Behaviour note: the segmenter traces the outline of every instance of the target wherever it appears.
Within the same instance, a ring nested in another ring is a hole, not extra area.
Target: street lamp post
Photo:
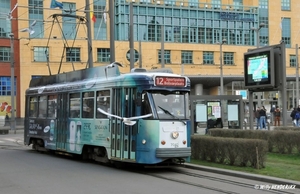
[[[228,41],[225,39],[223,39],[222,42],[218,43],[220,46],[220,95],[224,95],[224,90],[223,75],[223,59],[222,55],[223,53],[222,48],[223,44],[224,44]],[[222,103],[222,99],[220,99],[221,101],[221,113],[222,123],[224,120],[224,103]]]
[[[297,43],[296,46],[296,105],[298,108],[299,102],[299,67],[298,54],[298,50],[299,48]]]
[[[219,42],[220,46],[220,95],[224,95],[224,91],[223,76],[223,61],[222,57],[223,59],[222,54],[223,54],[222,51],[222,45],[226,43],[228,41],[225,39],[224,38],[220,44]]]
[[[11,75],[11,119],[10,117],[11,130],[15,131],[14,132],[14,134],[16,134],[16,130],[15,115],[15,100],[14,95],[15,91],[14,82],[14,49],[14,34],[12,33],[10,33],[10,42],[11,46],[10,55]]]

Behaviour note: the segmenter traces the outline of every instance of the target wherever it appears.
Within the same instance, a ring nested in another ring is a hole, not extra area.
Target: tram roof
[[[155,75],[175,77],[179,76],[181,75],[173,74],[171,69],[165,69],[167,68],[152,70],[148,71],[144,69],[133,69],[130,73],[122,74],[121,74],[117,65],[110,65],[108,66],[101,66],[85,69],[69,72],[54,75],[46,76],[39,78],[32,79],[29,86],[30,88],[35,87],[58,84],[67,83],[86,80],[94,79],[95,78],[111,80],[113,78],[117,78],[118,76],[121,80],[123,76],[136,76],[138,77],[144,75],[152,78]],[[183,76],[186,77],[188,82],[190,82],[188,76]]]

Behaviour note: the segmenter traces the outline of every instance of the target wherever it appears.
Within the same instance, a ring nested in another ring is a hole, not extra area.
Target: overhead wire
[[[34,5],[35,6],[22,6],[18,5],[18,7],[24,8],[28,8],[27,10],[20,14],[15,18],[12,19],[20,21],[26,21],[30,22],[36,20],[38,25],[36,27],[35,25],[35,29],[37,27],[44,29],[38,32],[40,32],[39,34],[35,34],[35,36],[30,36],[29,34],[29,41],[38,37],[42,34],[43,34],[50,29],[51,30],[53,30],[53,25],[54,25],[53,21],[50,21],[46,19],[41,19],[43,20],[30,18],[26,19],[22,19],[21,17],[26,14],[28,14],[30,8],[48,10],[57,10],[52,8],[39,7]],[[81,12],[86,13],[90,12],[99,13],[106,13],[105,9],[100,11],[92,10],[84,10],[86,6],[73,10],[71,8],[70,10],[64,9],[60,11],[63,11],[68,12],[69,10],[69,13]],[[75,40],[78,34],[79,27],[78,27],[77,30],[76,34],[74,37],[73,43],[72,46],[74,46]],[[93,5],[101,0],[96,0],[92,2],[87,6]],[[47,40],[47,47],[48,49],[50,38],[51,40],[50,34]],[[46,57],[47,57],[49,61],[49,54],[48,50],[46,50],[44,51],[48,53]],[[57,23],[62,23],[65,21],[60,20],[59,22],[57,19]],[[84,30],[87,34],[87,31],[84,27]],[[54,61],[50,63],[60,63],[58,62],[54,62]],[[79,23],[77,23],[78,26],[81,24]],[[38,24],[42,22],[44,24]],[[101,19],[103,20],[103,15]],[[51,24],[48,26],[49,22]],[[15,33],[18,29],[14,31]],[[90,41],[92,40],[87,40]]]

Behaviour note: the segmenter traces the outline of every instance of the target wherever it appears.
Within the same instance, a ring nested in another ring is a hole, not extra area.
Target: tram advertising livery
[[[24,141],[25,145],[32,145],[32,149],[43,151],[52,150],[58,152],[80,155],[84,158],[106,163],[123,162],[142,164],[181,163],[188,161],[191,154],[190,141],[191,132],[190,127],[189,102],[190,82],[187,77],[169,73],[155,71],[151,72],[141,69],[133,69],[130,73],[120,74],[117,62],[106,66],[92,68],[39,78],[31,80],[30,85],[26,92],[26,103]]]

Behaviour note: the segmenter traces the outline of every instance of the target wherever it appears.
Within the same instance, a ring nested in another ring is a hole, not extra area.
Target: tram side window
[[[40,96],[39,99],[39,103],[38,107],[39,109],[38,113],[38,117],[43,118],[44,118],[48,115],[46,115],[47,111],[46,113],[47,107],[47,96]]]
[[[37,97],[30,97],[30,103],[29,107],[30,105],[29,117],[37,117],[38,110],[37,107],[38,109]]]
[[[83,115],[82,113],[82,118],[94,118],[94,92],[84,92],[83,94],[82,111]]]
[[[70,94],[69,103],[70,107],[69,114],[70,114],[69,117],[72,118],[79,118],[80,116],[80,93],[72,93],[74,94]]]
[[[98,91],[97,94],[97,109],[100,108],[106,112],[110,113],[110,91],[108,90],[104,90],[106,91]],[[107,116],[105,114],[101,113],[98,111],[97,110],[96,118],[107,118]]]
[[[152,112],[151,109],[149,101],[147,94],[148,93],[143,93],[142,96],[142,114],[147,115],[145,114],[150,114]]]
[[[48,116],[48,117],[52,118],[56,118],[57,110],[57,96],[55,95],[51,95],[49,96],[48,97],[48,111],[47,109],[48,113],[47,112]]]

